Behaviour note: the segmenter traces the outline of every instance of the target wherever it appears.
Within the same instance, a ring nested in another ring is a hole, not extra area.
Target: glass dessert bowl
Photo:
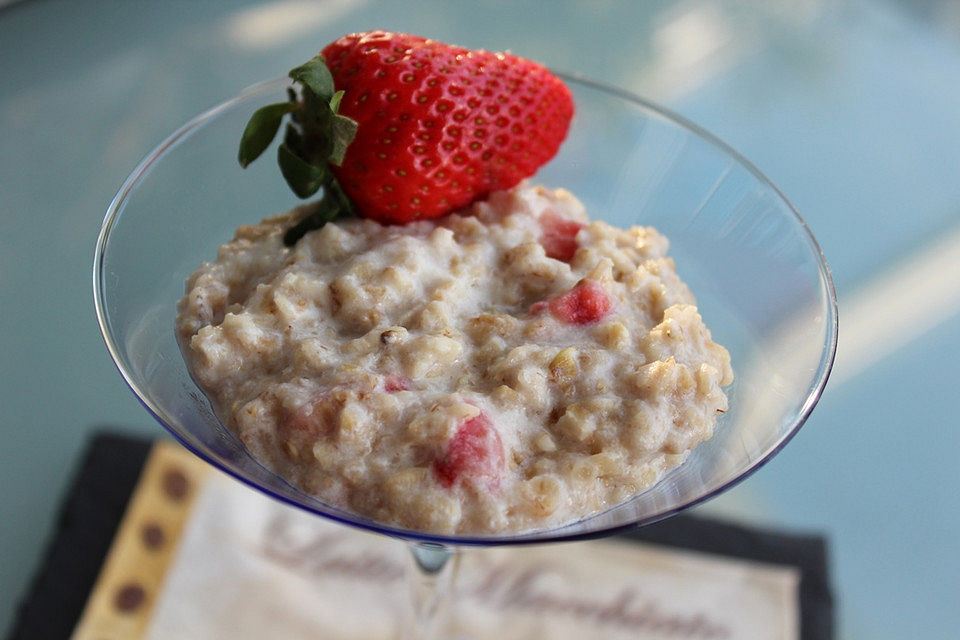
[[[195,118],[169,137],[134,170],[109,206],[97,244],[93,277],[96,310],[106,344],[125,380],[150,413],[193,453],[252,487],[288,504],[345,524],[407,540],[428,584],[442,578],[452,547],[558,541],[603,536],[658,520],[716,495],[751,474],[782,448],[802,425],[819,398],[828,377],[836,348],[837,316],[835,292],[825,260],[807,226],[775,186],[739,154],[697,126],[628,93],[587,80],[565,76],[578,108],[572,127],[558,155],[532,178],[533,183],[568,189],[583,202],[589,215],[623,228],[638,224],[654,227],[669,238],[679,272],[697,297],[698,307],[715,340],[729,349],[737,379],[727,389],[730,409],[719,418],[713,438],[695,448],[684,463],[632,499],[578,522],[547,530],[476,535],[445,535],[406,529],[364,518],[306,494],[255,460],[220,421],[187,370],[174,333],[174,317],[187,277],[243,224],[250,224],[298,205],[269,162],[242,169],[233,161],[237,139],[252,111],[262,104],[282,100],[290,81],[283,78],[261,84]],[[414,589],[415,618],[425,619],[436,606],[430,587]]]

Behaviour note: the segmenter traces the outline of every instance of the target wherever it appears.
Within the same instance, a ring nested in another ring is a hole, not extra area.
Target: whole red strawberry
[[[494,190],[510,188],[533,173],[554,156],[567,133],[574,108],[570,91],[561,80],[539,64],[507,54],[473,51],[410,35],[375,31],[345,36],[325,48],[322,52],[333,76],[336,89],[345,91],[339,111],[359,123],[359,128],[341,166],[333,170],[342,187],[363,214],[382,221],[399,222],[439,216],[466,205]]]
[[[393,224],[440,216],[464,206],[494,190],[510,188],[533,173],[555,155],[568,130],[574,109],[569,89],[543,66],[508,54],[473,51],[406,34],[374,31],[345,36],[324,48],[322,54],[289,74],[304,87],[298,100],[266,106],[254,114],[241,142],[240,161],[244,167],[268,146],[286,112],[293,117],[277,156],[287,181],[300,197],[308,197],[324,186],[326,220],[353,206],[360,215]]]

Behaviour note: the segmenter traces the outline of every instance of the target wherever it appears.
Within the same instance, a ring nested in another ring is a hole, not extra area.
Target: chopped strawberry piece
[[[287,456],[293,460],[309,459],[312,448],[315,442],[329,434],[335,423],[336,412],[342,407],[342,402],[338,402],[328,394],[321,394],[294,408],[281,407],[278,415],[276,437]]]
[[[282,414],[280,425],[281,431],[292,432],[313,432],[318,431],[320,410],[315,417],[314,412],[314,403],[310,402],[293,409],[285,409]]]
[[[578,247],[576,236],[579,231],[584,225],[578,222],[566,218],[549,209],[539,218],[542,231],[540,241],[543,246],[548,257],[570,263]]]
[[[391,374],[384,376],[384,390],[389,393],[409,390],[411,387],[411,381],[404,376]]]
[[[540,301],[532,305],[530,310],[532,314],[537,314],[547,310],[556,318],[562,322],[573,325],[584,325],[596,322],[608,315],[612,307],[612,302],[609,296],[600,284],[595,281],[587,280],[582,280],[570,290],[546,301]]]
[[[550,303],[547,301],[538,301],[531,306],[530,311],[531,315],[538,315],[544,311],[549,309]]]
[[[324,394],[293,409],[283,408],[279,425],[280,434],[287,437],[297,434],[316,436],[328,430],[332,421],[332,417],[337,407],[335,403],[328,395]]]
[[[504,466],[504,456],[501,437],[485,414],[481,414],[462,423],[448,443],[444,455],[434,462],[433,469],[438,482],[448,489],[459,481],[480,482],[488,488],[495,488],[499,483],[499,478]]]

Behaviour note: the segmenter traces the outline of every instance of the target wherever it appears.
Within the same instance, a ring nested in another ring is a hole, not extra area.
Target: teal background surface
[[[748,157],[779,185],[810,224],[833,270],[840,298],[840,344],[835,374],[809,422],[777,458],[739,487],[699,509],[735,520],[824,533],[830,538],[841,638],[954,638],[960,618],[960,424],[956,412],[960,351],[960,10],[954,2],[817,1],[539,2],[527,0],[477,2],[345,0],[242,2],[33,0],[0,7],[0,324],[2,444],[0,455],[0,631],[7,628],[52,531],[58,503],[89,432],[107,426],[161,437],[162,433],[123,383],[106,353],[94,316],[91,289],[93,246],[106,207],[130,169],[171,131],[196,114],[255,82],[297,65],[344,32],[377,28],[412,32],[468,46],[512,52],[626,88],[668,106],[711,130]]]

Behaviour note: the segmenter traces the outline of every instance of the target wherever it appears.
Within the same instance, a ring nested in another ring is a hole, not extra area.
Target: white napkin
[[[211,473],[204,485],[158,599],[146,636],[152,640],[191,639],[357,639],[396,637],[407,599],[404,578],[410,558],[405,543],[347,528],[275,502],[218,473]],[[451,635],[495,639],[699,639],[792,640],[799,637],[798,570],[627,542],[597,541],[489,549],[468,549],[463,552],[451,616]]]

